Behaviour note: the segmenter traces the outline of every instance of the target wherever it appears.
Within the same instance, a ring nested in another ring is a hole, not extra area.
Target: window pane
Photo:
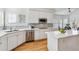
[[[0,26],[3,26],[3,12],[0,12]]]
[[[8,14],[8,23],[16,23],[16,14]]]

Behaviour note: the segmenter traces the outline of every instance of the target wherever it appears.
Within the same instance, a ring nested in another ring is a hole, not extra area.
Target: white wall
[[[47,18],[48,23],[53,23],[54,22],[53,15],[54,11],[53,13],[53,9],[48,9],[50,8],[46,9],[48,8],[44,9],[46,8],[10,8],[6,9],[6,25],[10,26],[14,26],[19,25],[17,26],[27,25],[29,23],[38,23],[40,17],[41,18]],[[8,21],[8,13],[15,14],[16,14],[17,18],[16,17],[17,21],[17,22],[13,24],[9,24]],[[18,20],[19,19],[18,16],[19,14],[23,14],[27,16],[26,17],[25,23],[19,23]]]
[[[38,23],[40,17],[41,18],[47,18],[48,23],[53,23],[53,19],[54,21],[53,16],[53,9],[51,13],[51,10],[47,9],[41,9],[37,8],[35,9],[29,9],[29,18],[27,18],[31,21],[28,23]],[[28,21],[28,20],[27,19],[27,21]]]
[[[22,8],[9,8],[5,10],[6,12],[6,25],[9,26],[22,26],[27,24],[21,23],[20,25],[18,15],[22,14],[27,16],[26,17],[25,23],[28,18],[27,17],[28,13],[28,9],[24,8],[26,9]],[[16,23],[11,24],[9,23],[8,22],[8,14],[15,14],[16,16]]]

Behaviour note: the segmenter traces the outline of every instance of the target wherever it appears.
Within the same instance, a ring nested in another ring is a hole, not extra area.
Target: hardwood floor
[[[45,39],[46,40],[42,40],[31,42],[25,43],[13,50],[16,51],[47,51],[48,50],[47,47],[47,40]]]

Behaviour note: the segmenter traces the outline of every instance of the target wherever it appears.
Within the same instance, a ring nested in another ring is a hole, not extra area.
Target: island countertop
[[[51,32],[46,32],[47,36],[47,47],[49,51],[79,51],[79,31],[75,30],[69,30],[64,33],[62,33],[58,31],[51,31],[53,32],[49,31]]]
[[[64,33],[62,33],[58,31],[46,32],[46,34],[51,36],[52,38],[52,36],[56,38],[63,38],[72,36],[79,35],[79,31],[75,30],[69,30]]]

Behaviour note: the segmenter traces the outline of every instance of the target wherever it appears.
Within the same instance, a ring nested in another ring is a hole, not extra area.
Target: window
[[[3,18],[3,12],[0,11],[0,26],[3,26],[4,21]]]
[[[16,14],[8,14],[8,23],[16,23]]]

